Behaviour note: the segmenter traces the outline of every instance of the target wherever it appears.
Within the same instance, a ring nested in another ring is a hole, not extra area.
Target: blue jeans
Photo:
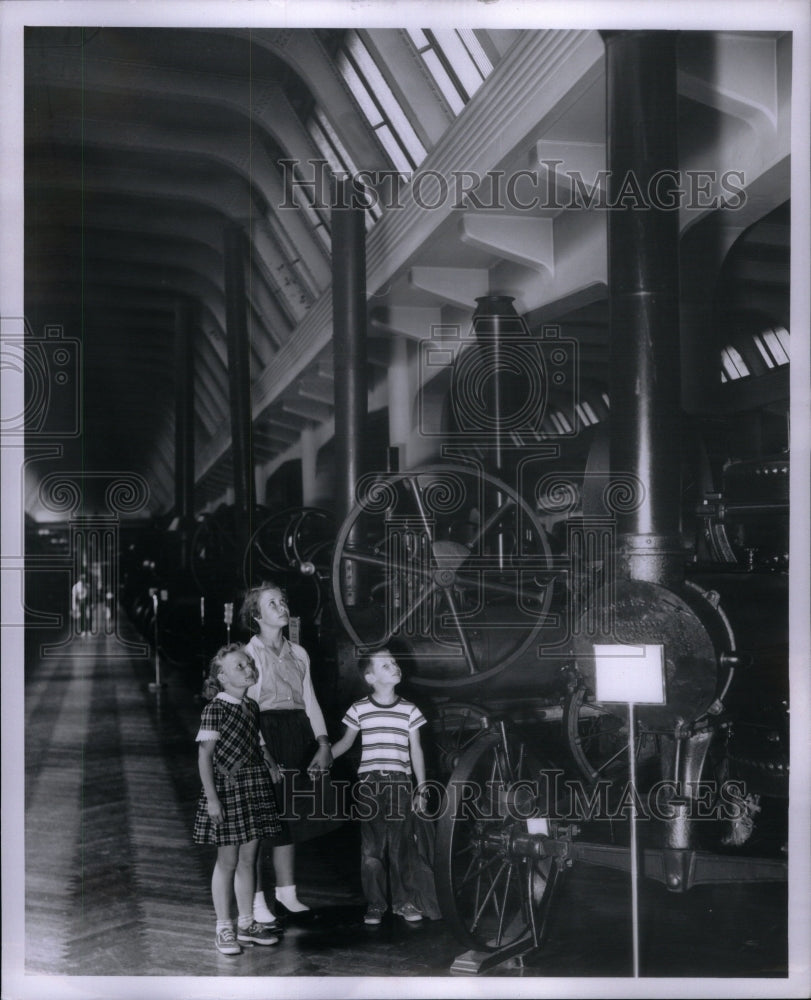
[[[405,820],[411,809],[411,778],[402,772],[373,771],[362,775],[364,809],[372,813],[370,818],[361,820],[361,884],[368,907],[384,911],[388,908],[387,893],[387,871],[391,895],[392,908],[396,911],[410,901],[411,894],[400,870],[400,853]]]

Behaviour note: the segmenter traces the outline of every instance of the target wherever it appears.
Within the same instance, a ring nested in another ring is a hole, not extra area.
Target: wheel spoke
[[[504,918],[506,910],[509,892],[514,866],[513,864],[509,864],[505,886],[503,899],[498,919],[498,928],[496,938],[496,945],[500,947],[503,937]]]
[[[515,584],[505,583],[495,578],[492,567],[487,567],[477,572],[473,566],[463,571],[456,571],[455,577],[457,584],[461,584],[470,589],[479,588],[486,590],[488,594],[496,594],[508,597],[515,598],[519,583],[519,574],[521,570],[517,567],[511,568],[507,571],[516,578]],[[554,580],[550,579],[545,586],[542,602],[546,603],[546,594]]]
[[[461,623],[451,587],[443,587],[442,589],[449,608],[450,614],[453,620],[468,668],[468,671],[471,675],[477,673],[477,667],[471,646],[469,640]]]
[[[477,927],[486,907],[493,897],[494,892],[499,878],[507,862],[503,862],[494,879],[493,879],[484,899],[476,913],[473,921],[471,925],[471,930]]]
[[[408,609],[403,611],[399,617],[386,632],[384,642],[388,642],[402,627],[405,623],[416,611],[419,607],[423,604],[436,592],[437,588],[436,584],[431,583]]]
[[[523,742],[522,742],[519,749],[519,754],[518,763],[516,767],[516,779],[521,780],[523,768],[525,747]]]
[[[505,503],[491,514],[481,526],[474,537],[466,546],[472,552],[486,536],[489,531],[504,517],[507,512],[513,508],[515,504],[511,497],[507,497]]]
[[[496,862],[500,860],[498,856],[494,855],[490,860],[482,864],[474,871],[470,872],[471,866],[468,866],[468,872],[464,878],[459,881],[458,886],[457,895],[473,877],[479,878],[489,870]],[[472,860],[477,860],[481,861],[481,858],[478,856]]]
[[[622,756],[627,751],[627,747],[622,747],[612,755],[598,767],[596,769],[597,773],[603,772],[607,767]]]
[[[384,556],[370,553],[356,549],[347,549],[345,553],[345,557],[347,561],[359,563],[365,565],[373,566],[386,572],[387,574],[391,572],[391,564]]]

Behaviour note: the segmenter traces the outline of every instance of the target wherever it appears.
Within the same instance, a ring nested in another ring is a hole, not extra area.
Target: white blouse
[[[315,736],[326,735],[326,725],[312,685],[309,656],[302,646],[285,639],[278,655],[267,647],[259,635],[255,635],[245,646],[254,660],[259,674],[259,681],[247,690],[247,695],[258,702],[260,711],[288,709],[302,709],[306,712]]]

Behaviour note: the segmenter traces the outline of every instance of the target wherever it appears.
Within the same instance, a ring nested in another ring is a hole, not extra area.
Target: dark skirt
[[[345,820],[339,797],[328,775],[312,780],[307,773],[307,769],[318,748],[309,719],[303,710],[271,710],[260,712],[260,726],[264,740],[273,759],[283,771],[282,782],[273,785],[282,828],[281,837],[275,838],[274,843],[285,844],[308,841],[333,829]]]

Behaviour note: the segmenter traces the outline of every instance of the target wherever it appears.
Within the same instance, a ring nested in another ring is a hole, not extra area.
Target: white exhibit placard
[[[609,644],[594,644],[596,676],[595,701],[602,703],[665,704],[664,646],[660,644],[628,645]]]

